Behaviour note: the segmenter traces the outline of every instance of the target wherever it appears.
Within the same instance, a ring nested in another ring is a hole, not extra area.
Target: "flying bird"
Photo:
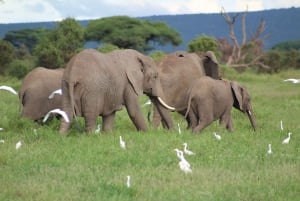
[[[55,98],[53,97],[57,94],[58,95],[62,95],[62,90],[60,89],[58,89],[54,91],[49,95],[48,99],[50,99]]]
[[[21,141],[18,141],[16,144],[16,149],[18,150],[22,145]]]
[[[283,80],[286,82],[291,82],[295,84],[296,84],[300,83],[300,79],[291,78]]]
[[[125,141],[123,141],[122,136],[119,136],[120,140],[120,146],[122,149],[126,149]]]
[[[187,143],[185,143],[187,142],[183,143],[184,148],[183,152],[188,155],[195,155],[195,153],[187,149]]]
[[[43,120],[43,122],[46,122],[49,117],[51,113],[56,113],[61,115],[68,124],[70,122],[68,117],[67,115],[63,110],[59,109],[54,109],[50,111],[45,115],[45,116]]]
[[[290,140],[291,134],[293,133],[289,132],[288,135],[288,137],[283,140],[282,143],[283,144],[288,144]]]
[[[17,91],[15,91],[12,87],[8,86],[6,86],[2,85],[4,86],[0,86],[0,90],[6,90],[16,95],[18,95]]]
[[[130,179],[131,179],[130,175],[127,175],[127,179],[126,184],[129,189],[131,185],[130,183]]]
[[[215,137],[218,141],[221,140],[221,136],[219,135],[215,132],[213,132],[213,133]]]
[[[268,144],[267,154],[272,154],[271,144]]]

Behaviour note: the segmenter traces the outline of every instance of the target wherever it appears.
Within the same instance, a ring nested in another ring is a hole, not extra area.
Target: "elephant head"
[[[215,79],[219,79],[219,69],[218,62],[214,53],[214,52],[211,51],[207,51],[204,55],[203,64],[205,72],[206,75],[211,77]]]
[[[251,99],[247,89],[236,82],[230,82],[231,87],[234,99],[233,107],[234,105],[234,107],[242,112],[247,114],[252,126],[255,131],[256,129],[256,123],[255,119],[253,115],[253,111],[251,101]]]

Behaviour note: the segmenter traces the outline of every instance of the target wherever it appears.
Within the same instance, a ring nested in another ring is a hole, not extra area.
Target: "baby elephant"
[[[233,124],[231,116],[231,110],[232,106],[244,113],[247,113],[252,126],[255,131],[256,125],[252,110],[252,108],[250,100],[250,96],[246,88],[240,85],[239,83],[227,80],[215,80],[209,77],[205,76],[196,80],[193,84],[188,93],[188,104],[187,111],[185,116],[189,118],[190,122],[190,126],[193,132],[195,133],[199,132],[210,124],[215,120],[219,119],[220,123],[225,126],[228,130],[233,131]]]

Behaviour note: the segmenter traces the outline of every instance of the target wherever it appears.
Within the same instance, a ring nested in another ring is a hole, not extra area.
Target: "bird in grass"
[[[122,136],[119,136],[120,142],[120,146],[122,149],[126,149],[125,141],[123,141]]]
[[[2,139],[1,138],[0,143],[4,143],[6,142]]]
[[[180,169],[186,173],[187,174],[188,173],[192,173],[192,169],[188,166],[186,164],[184,161],[179,161],[178,166],[179,164]]]
[[[181,161],[182,161],[182,163],[186,166],[190,168],[190,163],[185,159],[182,151],[176,148],[177,149],[173,149],[176,151],[178,159]]]
[[[99,124],[98,123],[97,128],[95,131],[96,134],[100,133],[101,129],[101,124]]]
[[[127,175],[126,179],[127,177],[126,184],[129,189],[131,185],[130,180],[131,179],[130,175]]]
[[[6,90],[16,95],[18,95],[17,91],[15,91],[12,87],[8,86],[6,86],[2,85],[1,87],[0,85],[0,90]]]
[[[280,130],[283,131],[283,121],[281,119],[280,124]]]
[[[22,142],[20,141],[19,140],[16,144],[16,148],[17,150],[22,146]]]
[[[300,79],[291,78],[283,80],[286,82],[291,82],[295,84],[296,84],[300,83]]]
[[[3,131],[5,129],[1,128],[0,127],[0,131]]]
[[[291,134],[293,133],[289,132],[288,135],[288,137],[283,140],[282,143],[283,144],[288,144],[290,140]]]
[[[268,144],[267,154],[272,154],[271,144]]]
[[[70,122],[68,117],[66,113],[62,110],[60,109],[54,109],[50,111],[45,115],[45,116],[43,120],[43,122],[46,122],[52,112],[53,113],[60,114],[68,124]]]
[[[150,99],[142,105],[144,107],[148,105],[151,105],[152,103]]]
[[[49,95],[48,99],[50,99],[55,98],[53,97],[57,94],[58,95],[62,95],[62,90],[60,89],[58,89],[54,91]]]
[[[187,143],[185,143],[187,142],[183,143],[184,148],[183,151],[185,154],[190,155],[195,155],[195,153],[187,149]]]
[[[219,140],[217,141],[221,140],[221,136],[219,135],[215,132],[213,132],[214,137],[215,135],[216,140]]]
[[[181,133],[181,128],[179,123],[177,123],[178,129],[178,133],[181,134],[182,132]]]

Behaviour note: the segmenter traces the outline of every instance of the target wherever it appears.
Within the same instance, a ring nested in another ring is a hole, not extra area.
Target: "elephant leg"
[[[191,107],[190,110],[186,119],[188,123],[188,130],[189,128],[194,129],[197,125],[197,116],[193,110],[192,109]]]
[[[208,111],[202,109],[202,110],[201,112],[201,108],[198,106],[197,110],[199,118],[198,121],[198,125],[194,128],[192,129],[193,133],[199,133],[206,127],[214,121],[214,119],[212,111],[208,110]]]
[[[142,113],[138,99],[138,97],[134,91],[131,89],[133,88],[129,89],[127,87],[124,98],[125,104],[128,114],[130,118],[134,124],[137,130],[147,131],[147,127]]]
[[[228,111],[224,113],[225,114],[221,116],[220,119],[220,124],[224,126],[227,130],[232,131],[233,131],[233,122],[231,116],[230,111]]]
[[[94,132],[96,128],[97,120],[97,115],[87,115],[86,117],[85,115],[85,120],[86,132],[89,133]]]
[[[153,107],[153,120],[152,124],[154,128],[158,128],[161,122],[161,117],[156,107]]]
[[[115,112],[111,113],[113,114],[107,115],[102,117],[102,129],[105,133],[106,132],[112,131],[112,130],[114,126]]]

